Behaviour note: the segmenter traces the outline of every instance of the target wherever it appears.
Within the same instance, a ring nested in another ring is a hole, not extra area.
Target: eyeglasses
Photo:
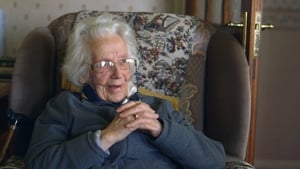
[[[131,70],[135,68],[136,64],[136,60],[132,58],[125,58],[120,60],[116,63],[113,63],[115,62],[105,60],[96,62],[95,64],[91,64],[91,66],[92,70],[98,73],[105,73],[112,70],[115,65],[117,65],[120,70]]]

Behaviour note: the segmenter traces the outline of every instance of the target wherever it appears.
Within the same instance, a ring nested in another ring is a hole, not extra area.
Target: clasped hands
[[[102,130],[100,138],[101,146],[105,151],[114,144],[122,140],[135,130],[139,130],[144,131],[148,133],[153,137],[159,136],[162,130],[162,125],[158,119],[159,115],[147,104],[139,101],[131,101],[117,108],[115,117],[111,123],[106,128]]]

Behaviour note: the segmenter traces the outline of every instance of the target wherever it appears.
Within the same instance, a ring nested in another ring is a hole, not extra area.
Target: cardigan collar
[[[109,105],[114,107],[118,107],[122,105],[123,104],[127,103],[129,101],[137,101],[141,100],[141,95],[137,92],[132,95],[133,96],[127,97],[123,100],[119,102],[109,102],[104,100],[98,96],[96,92],[90,85],[86,84],[85,83],[82,89],[82,93],[83,97],[85,97],[88,101],[96,103],[100,105]]]

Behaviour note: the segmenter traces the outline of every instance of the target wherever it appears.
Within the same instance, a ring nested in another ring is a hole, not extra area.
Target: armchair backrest
[[[179,109],[185,114],[186,118],[192,122],[196,129],[203,130],[205,134],[223,143],[228,154],[241,159],[245,157],[250,116],[250,86],[247,60],[242,47],[231,35],[218,31],[210,24],[196,17],[163,13],[112,12],[121,16],[132,26],[136,32],[140,55],[139,86],[148,90],[178,99]],[[24,115],[34,120],[42,110],[49,99],[61,91],[63,78],[61,75],[60,70],[66,50],[67,41],[74,25],[83,18],[100,15],[104,12],[92,11],[83,11],[64,15],[56,19],[46,27],[36,29],[27,36],[18,52],[12,82],[12,90],[10,98],[10,107],[13,112]],[[14,153],[21,154],[25,153],[32,128],[30,126],[17,128],[11,147]]]

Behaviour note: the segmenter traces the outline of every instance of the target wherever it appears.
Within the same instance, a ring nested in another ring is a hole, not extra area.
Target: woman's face
[[[99,97],[100,97],[104,100],[112,102],[119,102],[123,100],[127,96],[128,90],[128,83],[130,80],[130,68],[128,69],[122,65],[123,61],[128,58],[128,50],[127,45],[121,37],[117,35],[110,35],[92,40],[90,42],[92,58],[92,65],[94,65],[93,69],[90,70],[90,78],[88,82],[92,87],[94,87]],[[100,64],[101,61],[105,61]]]

